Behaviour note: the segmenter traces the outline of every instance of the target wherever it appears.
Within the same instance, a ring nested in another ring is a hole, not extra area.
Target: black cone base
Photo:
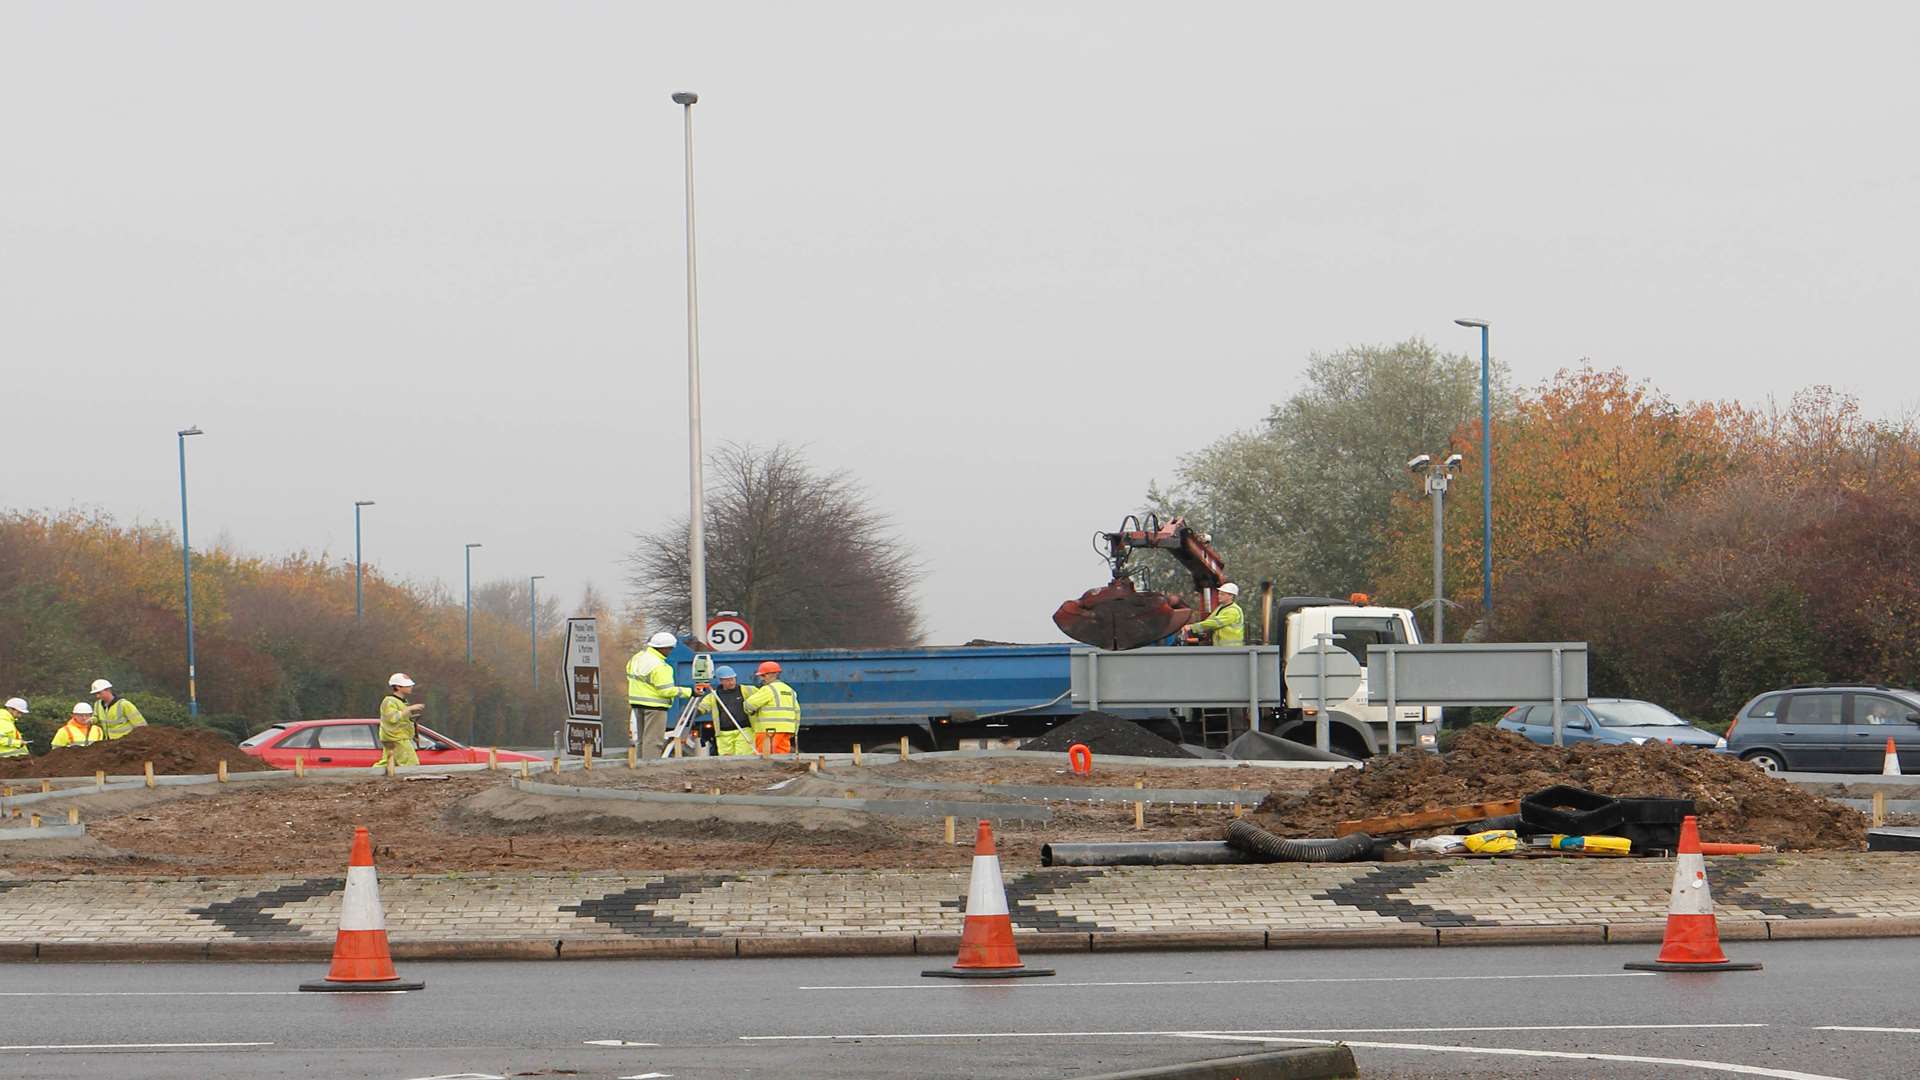
[[[1043,969],[1023,967],[1016,969],[1001,970],[983,969],[947,969],[927,970],[922,973],[924,977],[978,980],[1052,976],[1056,974],[1055,969]]]
[[[298,988],[300,991],[343,993],[363,993],[409,991],[423,990],[425,985],[424,981],[388,981],[359,983],[355,982],[334,982],[323,980],[301,983]]]
[[[1628,962],[1622,966],[1627,970],[1666,972],[1710,972],[1755,971],[1762,970],[1762,964],[1756,962],[1678,963],[1654,961],[1652,962]]]

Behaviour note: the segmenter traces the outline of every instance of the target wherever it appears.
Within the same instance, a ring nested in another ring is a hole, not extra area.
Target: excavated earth
[[[1867,818],[1859,812],[1808,792],[1727,755],[1657,743],[1614,746],[1587,744],[1561,749],[1536,744],[1519,735],[1484,726],[1463,730],[1445,755],[1415,750],[1369,760],[1363,769],[1326,772],[1303,794],[1274,793],[1252,817],[1274,834],[1292,837],[1332,836],[1338,822],[1488,801],[1520,798],[1558,783],[1609,795],[1694,799],[1703,840],[1769,844],[1788,851],[1864,850]]]
[[[90,776],[101,770],[110,775],[141,774],[145,762],[152,762],[157,775],[214,774],[220,761],[226,761],[229,771],[260,771],[269,767],[244,753],[235,744],[213,731],[149,725],[136,728],[123,738],[87,746],[54,749],[38,757],[0,759],[0,779]]]

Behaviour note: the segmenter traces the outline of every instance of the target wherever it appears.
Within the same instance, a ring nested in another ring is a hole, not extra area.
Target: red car
[[[302,757],[306,768],[372,768],[380,757],[377,735],[378,721],[373,719],[324,719],[286,722],[272,726],[240,743],[242,751],[276,768],[293,770],[296,756]],[[488,749],[468,747],[427,728],[416,724],[416,746],[421,765],[486,764]],[[502,763],[539,762],[546,760],[535,755],[499,749],[496,757]]]

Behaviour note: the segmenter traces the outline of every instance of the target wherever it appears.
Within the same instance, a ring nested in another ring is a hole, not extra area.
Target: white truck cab
[[[1390,743],[1398,748],[1436,749],[1441,710],[1436,707],[1398,706],[1398,728],[1389,740],[1387,708],[1368,704],[1367,647],[1373,644],[1420,644],[1419,627],[1409,609],[1373,606],[1357,595],[1348,602],[1309,597],[1290,597],[1277,600],[1276,615],[1284,629],[1282,667],[1299,651],[1314,649],[1319,634],[1338,635],[1331,643],[1352,654],[1363,669],[1359,688],[1343,700],[1328,702],[1330,748],[1347,756],[1364,757],[1388,752]],[[1320,704],[1308,694],[1304,698],[1289,688],[1284,711],[1274,733],[1311,744]]]

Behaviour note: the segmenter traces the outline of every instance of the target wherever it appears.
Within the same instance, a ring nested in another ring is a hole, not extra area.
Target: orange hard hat
[[[780,664],[774,661],[769,661],[761,662],[756,670],[757,675],[779,674],[782,669]]]

